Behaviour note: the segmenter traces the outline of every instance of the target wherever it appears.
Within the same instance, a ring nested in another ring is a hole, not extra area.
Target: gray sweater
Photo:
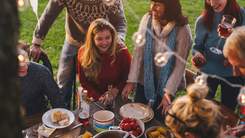
[[[166,87],[164,89],[165,92],[167,92],[173,96],[174,96],[176,92],[182,90],[186,87],[185,74],[185,66],[187,65],[177,58],[175,58],[175,60],[173,68],[169,77],[167,81]],[[134,50],[130,71],[127,82],[136,83],[140,82],[143,86],[144,84],[144,53],[143,46],[136,46]],[[176,38],[175,42],[176,40],[175,52],[186,61],[189,54],[191,46],[193,42],[189,25],[185,25],[180,27],[179,28]],[[157,20],[153,20],[152,24],[155,34],[155,35],[161,41],[154,41],[154,55],[155,55],[160,52],[164,53],[166,49],[164,46],[166,46],[171,32],[175,25],[174,21],[169,23],[163,28],[162,29],[160,22]],[[155,84],[157,85],[160,77],[161,67],[159,67],[154,64],[153,69],[154,67],[154,72]],[[147,13],[142,19],[138,30],[140,33],[142,29],[146,28],[148,17],[149,19],[149,14]]]
[[[25,106],[26,116],[28,116],[34,114],[38,112],[44,108],[47,107],[48,103],[48,99],[49,99],[52,106],[52,108],[65,108],[65,102],[61,92],[58,86],[48,69],[44,66],[40,64],[34,62],[30,62],[30,64],[28,68],[26,76],[22,77],[20,77],[20,84],[23,94],[24,108]]]
[[[124,41],[126,34],[126,21],[121,0],[115,0],[115,5],[107,6],[100,0],[50,0],[48,4],[39,21],[40,29],[38,24],[36,27],[33,35],[33,39],[32,43],[39,44],[41,45],[45,38],[50,28],[63,9],[66,8],[66,22],[65,26],[66,34],[66,40],[71,44],[76,46],[80,46],[84,43],[87,30],[91,22],[96,19],[101,18],[107,19],[115,28],[117,32],[120,39]]]

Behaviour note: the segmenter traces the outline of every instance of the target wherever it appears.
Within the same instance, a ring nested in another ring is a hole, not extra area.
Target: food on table
[[[156,138],[167,138],[165,136],[161,135],[160,135]]]
[[[38,131],[42,132],[49,135],[56,129],[54,129],[46,127],[44,129],[40,126],[39,125]]]
[[[66,120],[59,121],[58,124],[61,126],[67,125],[68,123],[68,119],[64,119]]]
[[[128,132],[136,137],[138,136],[138,133],[136,131],[132,130]]]
[[[161,134],[166,135],[167,135],[167,132],[168,130],[161,127],[158,127],[156,130],[160,132]]]
[[[142,119],[146,118],[150,116],[149,107],[147,107],[138,103],[137,104],[131,103],[129,104],[127,104],[121,107],[120,110],[120,114],[124,117],[135,118]]]
[[[159,127],[157,127],[155,131],[151,132],[148,134],[149,138],[170,138],[170,136],[169,132],[167,128]]]
[[[83,135],[81,135],[78,137],[76,138],[92,138],[93,136],[90,132],[86,131]]]
[[[60,126],[67,125],[69,121],[69,116],[67,112],[62,112],[61,114],[60,110],[54,110],[51,115],[51,121],[54,123],[58,123]]]
[[[137,123],[136,119],[127,117],[126,117],[122,120],[122,124],[121,122],[119,126],[123,129],[121,130],[123,130],[128,132],[136,137],[142,134],[142,129],[141,129],[139,124]]]
[[[67,112],[62,112],[61,115],[61,120],[68,119],[69,121],[69,116]]]
[[[154,131],[150,133],[149,136],[153,138],[154,138],[158,137],[161,133],[158,131]]]
[[[51,115],[51,120],[53,123],[58,122],[57,117],[57,115],[58,111],[61,112],[58,110],[54,110]]]

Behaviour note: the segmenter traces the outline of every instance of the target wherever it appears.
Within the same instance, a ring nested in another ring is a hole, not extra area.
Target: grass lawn
[[[45,40],[41,46],[43,50],[47,53],[51,62],[54,72],[54,76],[56,77],[59,62],[59,58],[65,38],[65,9],[64,9],[52,26],[49,31],[47,35]],[[138,30],[140,20],[143,16],[150,8],[150,0],[122,0],[124,8],[125,15],[127,20],[127,34],[125,43],[129,50],[131,55],[133,55],[134,44],[131,40],[132,34]],[[19,12],[19,17],[21,25],[20,28],[20,32],[19,39],[24,40],[31,44],[32,40],[33,32],[37,23],[36,15],[32,10],[31,5],[28,9],[22,12]],[[194,38],[194,31],[195,21],[197,17],[201,14],[204,8],[204,0],[180,0],[182,7],[183,13],[188,16],[189,20],[189,25],[190,25],[193,38]],[[39,0],[38,11],[38,17],[40,18],[42,13],[50,0]],[[189,64],[187,68],[195,72],[196,72],[190,65],[190,60],[192,57],[191,52],[187,60]],[[245,7],[245,0],[237,0],[238,4]],[[216,96],[216,100],[220,101],[220,87]],[[175,96],[187,94],[183,91]],[[81,84],[77,83],[77,87]]]

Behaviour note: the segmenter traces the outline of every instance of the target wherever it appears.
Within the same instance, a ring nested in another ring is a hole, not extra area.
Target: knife
[[[55,136],[55,138],[57,138],[69,132],[74,129],[78,128],[80,126],[84,124],[81,123],[77,125],[66,131],[62,133]]]
[[[92,103],[103,110],[105,110],[105,108],[101,107],[101,106],[94,102],[92,102]]]

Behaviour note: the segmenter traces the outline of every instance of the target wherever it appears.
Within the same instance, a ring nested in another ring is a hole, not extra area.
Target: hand
[[[160,109],[161,106],[163,106],[162,112],[162,116],[164,113],[166,117],[166,113],[168,108],[171,103],[171,95],[169,93],[165,92],[162,98],[162,100],[160,104],[157,108],[157,110]]]
[[[124,45],[126,44],[119,38],[117,40],[117,50],[122,48],[124,49],[128,48]]]
[[[240,137],[244,135],[245,135],[245,125],[243,124],[241,125],[240,125],[236,127],[232,128],[228,125],[226,127],[227,131],[224,132],[223,135],[229,135],[233,136]]]
[[[108,92],[105,92],[99,99],[100,102],[101,100],[101,103],[105,105],[111,103],[113,98],[112,94],[111,96],[110,94],[111,97],[108,96]]]
[[[40,47],[41,46],[36,46],[32,45],[30,48],[29,58],[31,58],[32,56],[33,60],[33,61],[37,62],[39,58],[41,53],[42,53],[46,56],[48,57],[47,53],[43,51]]]
[[[222,62],[223,64],[224,65],[228,68],[232,68],[233,67],[228,60],[229,59],[226,59]]]
[[[196,58],[200,58],[204,60],[205,60],[206,63],[206,59],[205,58],[200,52],[196,51],[195,52],[193,58],[191,59],[192,65],[193,67],[199,70],[201,70],[201,68],[197,66],[196,65],[195,61],[193,60]]]
[[[218,26],[217,33],[218,31],[218,36],[221,38],[228,38],[231,34],[233,31],[233,29],[232,28],[228,28],[228,33],[223,34],[222,32],[221,34],[220,28],[223,24],[224,23],[220,23]]]
[[[124,97],[127,99],[130,92],[132,91],[131,96],[134,94],[135,90],[135,83],[127,83],[123,90],[121,94],[122,99],[124,99]]]

